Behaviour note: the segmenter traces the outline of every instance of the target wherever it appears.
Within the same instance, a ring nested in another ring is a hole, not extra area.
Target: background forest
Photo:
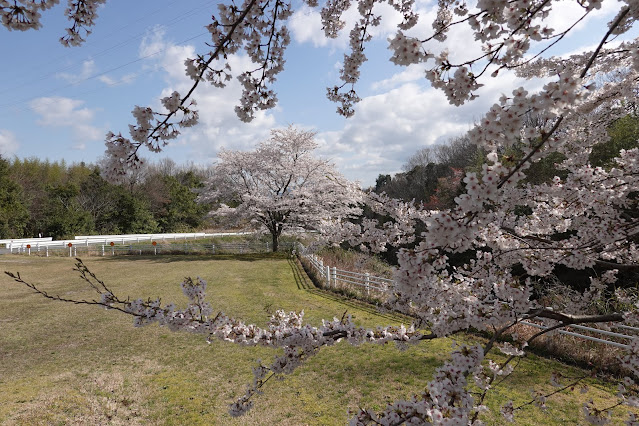
[[[189,231],[203,226],[209,209],[207,205],[196,203],[197,193],[193,191],[202,187],[207,176],[207,171],[191,166],[177,166],[172,160],[164,160],[156,164],[148,165],[137,171],[128,175],[124,184],[117,185],[110,183],[102,177],[99,166],[84,163],[68,165],[63,162],[51,162],[34,158],[10,160],[0,157],[0,237],[5,238],[36,237],[40,234],[57,239],[71,238],[75,235],[180,232]]]

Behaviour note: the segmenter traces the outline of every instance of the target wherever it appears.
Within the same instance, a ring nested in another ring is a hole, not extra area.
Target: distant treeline
[[[197,195],[194,191],[203,186],[208,172],[193,166],[177,166],[172,160],[163,160],[156,164],[150,164],[127,176],[124,183],[114,185],[102,177],[99,166],[84,163],[68,165],[64,162],[53,162],[33,158],[9,160],[0,156],[0,238],[36,237],[40,235],[60,239],[72,237],[76,235],[99,234],[178,232],[186,232],[203,227],[209,207],[196,203]]]

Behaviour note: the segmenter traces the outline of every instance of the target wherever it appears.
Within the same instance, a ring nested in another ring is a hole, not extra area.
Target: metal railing
[[[307,260],[328,289],[335,289],[342,283],[363,287],[369,296],[371,289],[386,292],[393,287],[394,280],[339,269],[324,264],[323,260],[314,254],[307,253],[302,244],[297,244],[298,255]],[[629,344],[618,341],[628,341],[639,337],[639,328],[620,324],[612,327],[624,331],[624,333],[616,332],[598,328],[581,325],[569,325],[564,329],[559,329],[554,332],[564,335],[575,337],[624,349],[629,349]],[[520,324],[544,330],[549,327],[529,321],[521,321]],[[579,333],[573,330],[578,330],[589,334]],[[597,337],[590,334],[598,335],[604,337]],[[609,339],[602,338],[607,336]]]
[[[639,337],[637,334],[626,334],[618,333],[607,330],[591,327],[579,325],[569,325],[565,327],[587,332],[593,334],[610,337],[621,340],[631,340]],[[613,340],[609,340],[599,337],[578,333],[564,329],[558,329],[556,332],[563,335],[571,336],[595,342],[617,347],[623,349],[628,349],[630,345]],[[548,327],[527,321],[521,321],[519,324],[530,326],[543,330],[548,329]],[[639,333],[639,328],[623,325],[615,325],[615,328],[619,328],[630,332]]]

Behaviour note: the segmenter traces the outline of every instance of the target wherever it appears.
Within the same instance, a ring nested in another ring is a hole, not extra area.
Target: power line
[[[34,100],[59,91],[63,89],[75,86],[79,84],[99,77],[133,64],[157,55],[166,51],[168,47],[162,49],[114,67],[105,71],[94,74],[85,78],[81,79],[76,82],[54,88],[37,96],[31,97],[12,103],[4,104],[0,104],[0,108],[9,108],[30,102]],[[182,44],[208,34],[208,32],[204,32],[180,41],[176,44]],[[107,87],[100,87],[100,88],[86,92],[84,93],[90,93],[105,89]],[[17,111],[25,111],[33,108],[29,107],[27,108],[20,109]]]
[[[42,81],[68,70],[78,66],[77,62],[46,73],[34,78],[30,77],[25,78],[16,82],[15,79],[6,79],[12,82],[11,86],[4,89],[0,90],[0,94],[4,94],[13,90],[19,89],[37,82]],[[143,38],[153,26],[149,26],[143,31],[122,41],[90,55],[85,57],[82,61],[83,63],[94,58],[102,56],[112,51],[117,50],[123,47]],[[198,12],[207,7],[215,1],[207,0],[205,4],[198,6],[171,18],[161,25],[165,28],[169,28],[199,13]],[[149,16],[149,13],[122,26],[105,36],[105,38],[120,31],[125,28],[129,27],[145,18]],[[150,15],[156,14],[165,9],[161,8],[150,13]],[[61,62],[65,57],[60,57],[53,62]],[[74,85],[73,84],[54,89],[57,90]],[[180,0],[173,0],[172,4],[176,4]],[[94,45],[98,42],[95,41],[88,46]]]

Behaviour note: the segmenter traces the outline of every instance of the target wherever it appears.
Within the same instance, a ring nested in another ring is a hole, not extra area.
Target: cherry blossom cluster
[[[61,43],[66,46],[79,46],[86,40],[85,37],[92,33],[90,28],[93,27],[97,18],[97,9],[108,0],[69,0],[67,8],[65,10],[65,14],[69,20],[74,24],[66,30],[67,34],[60,39]]]
[[[393,290],[393,307],[420,318],[436,335],[447,335],[470,327],[491,330],[501,330],[522,319],[537,319],[554,328],[576,321],[600,322],[605,327],[608,321],[637,323],[637,301],[625,295],[628,312],[598,317],[592,308],[616,279],[616,270],[636,267],[639,261],[636,239],[639,223],[629,212],[637,207],[634,195],[639,189],[637,162],[639,149],[621,150],[610,168],[593,167],[588,161],[592,146],[609,141],[607,129],[617,119],[632,113],[637,87],[636,40],[614,48],[600,46],[597,50],[566,58],[545,59],[522,64],[518,70],[522,76],[548,75],[554,78],[538,93],[530,94],[521,88],[500,99],[469,134],[472,141],[488,152],[480,172],[468,172],[463,180],[465,191],[456,198],[457,207],[444,211],[427,211],[410,203],[393,202],[395,211],[411,211],[409,215],[389,214],[372,199],[371,208],[392,219],[376,226],[372,221],[347,226],[351,236],[345,239],[354,245],[360,243],[373,250],[386,249],[376,241],[417,241],[415,248],[401,251]],[[530,277],[548,277],[558,264],[581,270],[596,266],[610,269],[598,278],[592,278],[589,287],[582,293],[571,292],[572,303],[553,306],[540,306],[532,299],[531,282],[511,275],[513,265],[521,265]],[[554,152],[560,152],[565,158],[555,165],[568,176],[537,185],[525,184],[528,166]],[[506,15],[499,25],[491,28],[486,14],[486,40],[497,37],[518,24]],[[471,95],[473,89],[462,93],[462,88],[473,84],[466,72],[445,82],[460,85],[459,94],[448,96],[452,102]],[[449,254],[472,250],[476,256],[462,265],[450,265]],[[617,32],[634,9],[626,6],[610,25],[610,34]],[[634,342],[630,351],[621,361],[628,370],[635,371],[639,361]],[[586,419],[595,423],[605,420],[607,411],[587,405]],[[543,15],[551,2],[526,3]],[[516,407],[509,403],[501,409],[505,417],[511,419]],[[505,153],[516,143],[521,152],[521,157],[512,158]],[[439,59],[441,70],[453,69],[442,54]],[[530,113],[538,117],[538,126],[525,121]],[[501,7],[502,2],[485,2],[485,9]],[[598,2],[584,3],[586,12],[599,6]],[[535,404],[542,407],[546,400],[537,394]],[[411,234],[411,229],[426,229],[419,236]],[[412,55],[416,58],[418,46],[411,43]],[[507,349],[514,355],[522,353],[521,348]]]
[[[400,29],[393,39],[389,38],[389,49],[393,51],[393,54],[390,60],[397,65],[407,66],[413,64],[424,62],[433,56],[427,54],[423,49],[421,42],[416,38],[406,36]]]
[[[25,31],[32,29],[38,29],[42,26],[40,22],[41,16],[41,12],[51,8],[60,2],[57,0],[48,0],[34,1],[22,0],[18,1],[0,0],[0,14],[2,25],[11,30]]]
[[[382,1],[368,0],[358,0],[357,7],[360,17],[349,33],[349,53],[344,55],[343,65],[340,71],[340,79],[342,84],[327,88],[327,98],[338,104],[337,113],[346,117],[350,117],[355,114],[354,106],[360,99],[355,89],[355,85],[359,79],[361,66],[368,59],[364,53],[366,43],[373,39],[369,29],[380,26],[382,17],[374,13],[374,7]],[[335,38],[345,25],[341,18],[351,5],[351,1],[328,1],[321,12],[325,35],[330,38]],[[418,16],[414,9],[414,0],[403,0],[397,1],[389,0],[388,4],[401,14],[403,19],[398,25],[399,31],[406,30],[414,27],[418,21]],[[411,61],[415,50],[420,49],[413,49],[413,51],[395,53],[393,62],[401,61],[405,55]],[[403,35],[398,35],[395,39],[400,39]],[[407,46],[401,45],[402,51]],[[402,44],[400,41],[394,44]]]
[[[432,85],[435,88],[443,90],[449,101],[453,105],[460,106],[468,100],[473,100],[477,96],[472,92],[483,86],[477,80],[473,73],[466,67],[460,67],[456,69],[452,77],[443,78],[451,68],[447,58],[447,52],[445,51],[436,58],[438,66],[426,74]]]
[[[2,25],[11,30],[16,30],[23,31],[33,29],[37,29],[41,27],[41,12],[49,9],[59,3],[59,0],[18,0],[16,1],[0,0],[0,14]],[[85,39],[91,32],[90,28],[94,26],[97,18],[97,9],[107,0],[68,0],[65,14],[72,25],[66,29],[66,35],[60,38],[60,42],[66,46],[77,46],[83,43]]]
[[[161,101],[164,108],[164,112],[156,112],[148,107],[135,106],[132,113],[138,124],[129,126],[130,139],[122,136],[122,134],[115,135],[111,132],[107,133],[106,140],[106,156],[104,175],[112,181],[117,181],[127,174],[129,170],[139,168],[143,161],[138,154],[140,147],[145,146],[152,152],[160,152],[170,139],[177,137],[180,133],[179,129],[191,127],[197,123],[199,116],[198,111],[194,109],[196,105],[195,100],[190,100],[188,104],[184,104],[184,99],[175,90],[170,96],[164,97]]]
[[[243,88],[240,104],[234,109],[242,121],[251,121],[257,111],[274,107],[277,100],[275,92],[269,87],[283,69],[285,48],[290,42],[289,30],[283,24],[292,13],[290,3],[278,0],[246,0],[241,6],[218,4],[218,14],[207,27],[212,37],[211,50],[207,53],[185,61],[186,74],[194,81],[192,89],[182,96],[176,92],[160,101],[167,112],[155,111],[149,107],[135,107],[132,113],[137,123],[129,126],[131,140],[123,141],[118,139],[117,144],[128,146],[127,150],[110,147],[114,139],[107,134],[107,144],[108,177],[115,180],[124,175],[127,167],[136,167],[141,160],[138,155],[139,148],[145,146],[152,152],[160,152],[169,141],[178,137],[181,129],[195,125],[199,119],[195,100],[190,97],[200,82],[207,82],[222,89],[231,79],[233,74],[228,58],[243,49],[256,68],[239,73],[237,77]]]

